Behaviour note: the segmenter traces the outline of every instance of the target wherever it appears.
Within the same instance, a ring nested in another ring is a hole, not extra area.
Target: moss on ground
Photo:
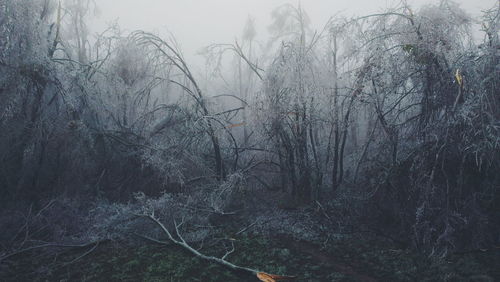
[[[436,260],[405,250],[396,249],[392,246],[376,240],[346,239],[328,243],[320,247],[308,242],[300,242],[284,238],[265,239],[258,237],[242,237],[235,241],[236,251],[227,258],[235,264],[252,267],[274,274],[299,275],[297,281],[499,281],[500,274],[497,268],[500,257],[499,251],[473,253],[451,256],[444,260]],[[55,255],[31,253],[4,263],[0,270],[0,281],[258,281],[255,277],[233,272],[219,265],[208,263],[195,257],[177,246],[161,246],[149,244],[138,247],[132,247],[110,243],[98,247],[91,253],[72,263],[67,263],[82,255],[86,250],[71,251]]]

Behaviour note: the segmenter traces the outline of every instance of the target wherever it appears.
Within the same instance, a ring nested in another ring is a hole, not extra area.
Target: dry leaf
[[[291,276],[282,276],[270,274],[262,272],[258,272],[260,273],[257,273],[257,278],[258,276],[259,280],[266,282],[275,282],[279,280],[290,280],[295,278],[297,277]]]
[[[461,74],[459,69],[457,69],[455,74],[455,78],[460,87],[463,87],[463,78],[462,74]]]

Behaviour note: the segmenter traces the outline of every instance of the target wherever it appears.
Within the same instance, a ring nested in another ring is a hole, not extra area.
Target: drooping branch
[[[141,31],[132,32],[131,38],[136,41],[139,45],[151,47],[162,56],[179,71],[180,71],[190,84],[183,84],[174,80],[168,80],[172,83],[180,87],[194,99],[197,106],[201,108],[202,114],[205,116],[210,116],[211,114],[205,100],[205,96],[180,51],[174,43],[168,42],[153,34]],[[206,131],[211,141],[213,149],[216,171],[218,179],[223,180],[226,178],[226,173],[221,148],[220,142],[213,124],[209,118],[206,123]],[[190,86],[195,89],[191,90]]]
[[[216,54],[219,62],[224,53],[229,52],[233,52],[239,57],[243,60],[250,69],[260,80],[260,81],[264,81],[263,73],[265,70],[259,67],[257,63],[253,63],[244,52],[242,48],[236,40],[234,44],[214,44],[207,47],[208,52],[212,52]]]
[[[264,79],[261,73],[260,72],[260,71],[264,71],[255,64],[251,62],[250,61],[245,55],[242,49],[236,40],[234,48],[233,49],[236,53],[239,56],[245,61],[250,68],[259,78],[262,82]]]

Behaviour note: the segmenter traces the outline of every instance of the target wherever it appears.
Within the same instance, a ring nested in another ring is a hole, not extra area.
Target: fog
[[[382,11],[395,6],[401,1],[336,0],[314,0],[302,1],[268,0],[212,0],[208,1],[200,0],[119,0],[98,0],[97,4],[99,12],[93,23],[93,30],[98,31],[104,29],[110,22],[116,22],[124,31],[143,30],[163,33],[167,31],[174,35],[181,47],[188,61],[200,65],[203,61],[197,54],[200,49],[210,44],[219,43],[231,43],[241,36],[244,25],[249,17],[254,19],[257,32],[257,40],[267,40],[267,28],[271,21],[271,14],[272,10],[284,4],[300,4],[310,17],[312,29],[321,30],[327,22],[330,17],[340,15],[344,16],[365,15]],[[497,0],[457,0],[456,2],[472,16],[478,16],[482,10],[492,7]],[[409,0],[408,3],[413,7],[418,8],[426,4],[437,4],[438,0]]]
[[[0,281],[456,281],[500,281],[500,109],[500,0],[389,0],[385,1],[349,0],[212,0],[0,0],[0,241]]]

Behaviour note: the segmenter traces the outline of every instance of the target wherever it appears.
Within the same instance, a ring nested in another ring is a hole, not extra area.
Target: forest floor
[[[445,259],[432,259],[416,253],[396,248],[392,245],[375,238],[344,238],[320,244],[294,240],[288,237],[277,235],[270,239],[260,237],[242,236],[234,240],[236,251],[226,259],[236,264],[255,268],[269,273],[298,276],[294,281],[500,281],[500,269],[498,265],[500,258],[500,249],[495,249],[451,255]],[[236,273],[218,265],[209,263],[195,257],[190,253],[174,245],[164,246],[146,243],[136,246],[130,246],[109,242],[79,250],[68,250],[54,254],[33,252],[20,255],[8,261],[0,262],[0,281],[258,281],[257,277],[251,277]],[[207,245],[202,251],[213,254]]]

